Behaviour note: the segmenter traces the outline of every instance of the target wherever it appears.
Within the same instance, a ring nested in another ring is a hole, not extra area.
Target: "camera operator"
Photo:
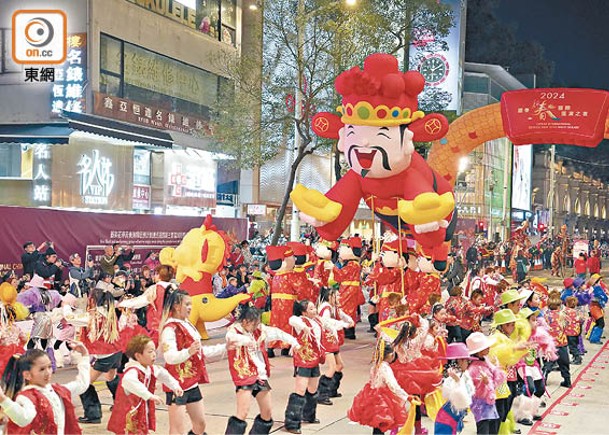
[[[58,259],[56,251],[53,248],[53,242],[47,242],[47,248],[43,257],[40,258],[34,267],[34,273],[45,279],[51,279],[59,283],[62,279],[62,269],[64,265],[63,261]]]
[[[132,246],[122,246],[116,242],[112,246],[115,257],[116,255],[116,260],[114,264],[118,266],[120,271],[125,269],[125,264],[131,261],[133,257],[135,252]]]
[[[93,267],[94,263],[91,257],[89,257],[85,268],[81,267],[82,263],[82,259],[78,253],[74,253],[69,257],[71,265],[69,272],[69,292],[79,298],[88,294],[89,284],[93,277],[94,272]]]
[[[35,265],[41,257],[41,251],[46,250],[50,242],[44,242],[37,248],[35,247],[34,242],[30,241],[26,241],[23,245],[24,252],[21,257],[23,268],[23,274],[32,277],[34,274],[34,269]]]

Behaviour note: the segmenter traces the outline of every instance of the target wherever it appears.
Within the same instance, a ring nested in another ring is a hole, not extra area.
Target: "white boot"
[[[59,349],[54,349],[54,354],[57,368],[61,368],[64,367],[64,357],[63,352]]]
[[[532,399],[531,408],[531,413],[533,417],[533,420],[539,420],[540,418],[539,409],[542,399],[536,396],[532,396],[531,399]]]
[[[524,415],[522,407],[523,407],[522,400],[524,396],[522,395],[518,395],[513,401],[513,403],[511,409],[514,419],[517,421],[524,418]]]

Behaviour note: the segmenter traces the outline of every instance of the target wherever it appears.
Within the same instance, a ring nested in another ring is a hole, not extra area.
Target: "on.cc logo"
[[[62,10],[19,10],[13,13],[12,22],[12,56],[14,61],[19,64],[60,64],[65,61],[67,53],[67,16]]]

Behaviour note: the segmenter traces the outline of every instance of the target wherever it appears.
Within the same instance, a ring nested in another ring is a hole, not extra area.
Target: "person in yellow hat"
[[[517,378],[516,365],[528,352],[534,345],[518,337],[511,338],[516,328],[517,319],[512,309],[506,308],[496,312],[494,316],[492,327],[496,328],[492,336],[496,341],[491,347],[490,354],[491,360],[496,360],[498,365],[507,373],[507,381],[499,386],[496,391],[497,395],[496,407],[501,421],[504,427],[500,429],[500,434],[505,427],[513,401],[517,394]],[[510,299],[506,297],[505,300]]]
[[[531,329],[528,320],[522,318],[519,314],[521,308],[521,304],[531,296],[533,292],[530,290],[525,290],[519,291],[512,289],[501,294],[501,307],[508,309],[516,316],[516,322],[512,338],[517,341],[522,340],[527,341],[531,334]]]

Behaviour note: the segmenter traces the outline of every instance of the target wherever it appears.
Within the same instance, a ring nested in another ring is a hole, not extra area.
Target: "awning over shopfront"
[[[88,114],[69,112],[63,111],[62,115],[68,122],[69,127],[75,130],[91,133],[103,136],[116,138],[131,141],[146,143],[165,148],[172,148],[173,144],[173,139],[170,134],[165,131],[126,123],[94,115]]]
[[[12,124],[0,125],[0,143],[24,143],[67,144],[69,136],[73,130],[65,123],[46,123],[44,124]]]

